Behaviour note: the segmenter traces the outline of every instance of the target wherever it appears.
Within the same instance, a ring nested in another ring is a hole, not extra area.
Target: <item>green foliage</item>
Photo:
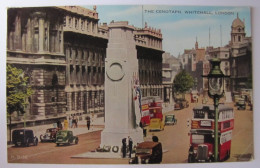
[[[184,93],[190,90],[190,88],[192,88],[194,84],[194,81],[192,76],[184,70],[182,70],[182,71],[178,73],[175,77],[173,87],[175,93]]]
[[[19,69],[9,64],[7,66],[7,110],[8,114],[12,114],[15,111],[22,113],[24,113],[25,105],[27,104],[26,101],[27,99],[33,92],[31,88],[28,84],[28,77],[25,77],[22,69]]]

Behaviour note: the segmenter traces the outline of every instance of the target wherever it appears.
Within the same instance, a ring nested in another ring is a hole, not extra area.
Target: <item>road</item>
[[[8,159],[9,163],[48,163],[52,164],[56,163],[69,164],[128,164],[128,159],[104,159],[70,158],[73,156],[94,150],[98,147],[100,143],[101,131],[98,131],[80,135],[79,136],[79,145],[63,146],[56,147],[55,143],[41,143],[37,146],[25,147],[8,147]],[[147,136],[144,140],[150,140],[153,135],[159,136],[159,141],[162,143],[164,152],[163,155],[163,159],[162,163],[187,163],[187,159],[189,146],[189,138],[188,134],[190,129],[187,125],[187,120],[190,120],[192,115],[192,109],[195,104],[190,104],[189,108],[173,111],[166,114],[174,113],[178,121],[176,125],[166,126],[165,127],[164,131],[148,132]],[[253,151],[253,112],[249,110],[241,110],[239,111],[234,108],[235,112],[235,126],[233,132],[231,155],[230,159],[226,162],[241,161],[247,161],[251,158]]]

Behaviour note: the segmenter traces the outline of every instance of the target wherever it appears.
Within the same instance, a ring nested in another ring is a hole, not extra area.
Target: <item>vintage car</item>
[[[60,144],[69,145],[72,143],[77,144],[78,144],[79,139],[78,138],[77,136],[73,136],[73,132],[69,130],[61,130],[57,132],[56,137],[56,145],[59,146]]]
[[[47,128],[45,133],[40,135],[40,138],[41,142],[55,142],[56,140],[56,135],[59,130],[59,128],[49,128],[48,130]]]
[[[129,160],[129,164],[157,164],[161,163],[162,159],[163,152],[162,151],[162,146],[160,142],[157,142],[147,141],[145,142],[139,143],[136,148],[135,155],[134,157]]]
[[[165,115],[165,125],[173,125],[177,124],[177,119],[176,119],[174,114],[167,114],[169,115]]]
[[[29,147],[31,143],[32,144],[35,146],[39,145],[38,144],[38,138],[35,136],[34,135],[33,130],[27,129],[17,129],[12,132],[12,143],[16,146],[24,146]]]
[[[149,131],[160,130],[164,130],[164,123],[162,119],[158,118],[153,118],[150,120]]]
[[[246,103],[244,99],[242,98],[238,100],[240,101],[237,102],[237,109],[240,110],[245,110],[246,108]]]
[[[174,109],[177,110],[181,110],[181,109],[189,107],[189,102],[187,100],[183,99],[176,99],[175,102]]]

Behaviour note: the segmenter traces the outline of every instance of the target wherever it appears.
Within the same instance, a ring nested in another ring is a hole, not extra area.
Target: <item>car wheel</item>
[[[42,143],[43,141],[43,135],[40,135],[40,139]]]
[[[34,139],[34,146],[37,146],[38,144],[38,138],[36,136]]]
[[[58,143],[55,145],[59,146],[61,144]]]
[[[75,144],[78,144],[78,139],[79,138],[75,139]]]
[[[27,139],[26,142],[25,146],[26,144],[26,147],[29,147],[29,139]]]

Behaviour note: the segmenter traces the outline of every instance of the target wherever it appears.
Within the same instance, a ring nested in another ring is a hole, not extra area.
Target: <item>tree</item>
[[[28,77],[25,76],[23,70],[21,69],[19,69],[9,64],[7,66],[7,113],[7,114],[10,120],[10,127],[9,125],[10,131],[10,135],[11,135],[11,114],[12,116],[13,112],[17,112],[21,114],[24,114],[25,112],[25,105],[26,107],[28,97],[32,95],[33,92],[30,85],[28,83]],[[11,140],[11,136],[10,136],[10,140]]]
[[[192,88],[194,84],[194,80],[192,76],[184,70],[182,70],[182,71],[178,73],[175,77],[173,85],[173,88],[175,93],[179,93],[183,94],[188,91],[189,91],[191,87]]]

